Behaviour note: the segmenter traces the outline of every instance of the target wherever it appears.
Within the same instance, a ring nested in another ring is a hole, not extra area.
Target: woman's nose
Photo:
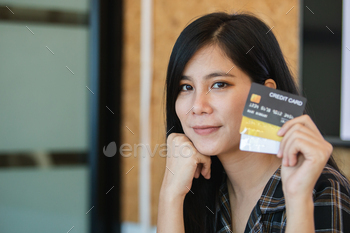
[[[202,114],[208,114],[212,113],[213,110],[211,106],[211,100],[210,91],[207,91],[203,90],[201,91],[197,91],[194,96],[193,107],[192,111],[194,115],[195,114],[199,115]]]

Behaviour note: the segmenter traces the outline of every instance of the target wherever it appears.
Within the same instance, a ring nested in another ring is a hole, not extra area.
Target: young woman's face
[[[185,134],[191,140],[198,151],[205,155],[217,155],[222,153],[233,152],[239,149],[240,134],[239,130],[241,122],[243,109],[251,86],[251,79],[237,67],[232,62],[219,47],[214,45],[205,47],[196,52],[186,65],[180,84],[180,91],[175,104],[176,113],[180,120]]]

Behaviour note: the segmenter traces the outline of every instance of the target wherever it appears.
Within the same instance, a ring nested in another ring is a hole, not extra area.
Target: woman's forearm
[[[184,225],[183,214],[183,209],[184,197],[174,196],[161,191],[159,201],[158,211],[157,228],[157,233],[185,233]]]
[[[314,214],[314,205],[313,200],[311,195],[308,197],[299,197],[301,198],[293,197],[291,201],[286,199],[286,212],[287,220],[286,229],[286,233],[315,233]]]
[[[211,160],[210,156],[203,155],[196,149],[191,141],[185,134],[179,133],[171,133],[167,139],[168,150],[167,151],[166,166],[162,186],[160,193],[158,210],[157,231],[159,233],[184,233],[185,231],[183,211],[184,200],[192,185],[193,178],[197,178],[202,174],[206,179],[210,179],[211,165]],[[183,156],[181,147],[189,149],[190,156]]]

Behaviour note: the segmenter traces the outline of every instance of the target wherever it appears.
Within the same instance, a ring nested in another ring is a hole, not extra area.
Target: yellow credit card
[[[283,137],[277,136],[277,133],[281,127],[268,123],[254,119],[244,116],[243,116],[240,129],[240,133],[243,134],[259,137],[277,141],[281,141]]]

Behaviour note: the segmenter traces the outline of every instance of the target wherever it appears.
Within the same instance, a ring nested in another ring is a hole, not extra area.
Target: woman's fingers
[[[206,155],[199,154],[201,158],[201,161],[200,161],[202,165],[201,174],[207,179],[211,178],[210,177],[211,169],[211,158],[208,156],[204,156]]]
[[[293,144],[296,142],[294,141],[303,140],[308,141],[308,142],[316,144],[318,138],[315,137],[315,133],[308,128],[307,128],[303,125],[299,124],[295,124],[292,128],[289,129],[282,140],[280,144],[279,153],[278,151],[277,157],[284,158],[288,159],[288,163],[285,162],[284,164],[288,164],[292,166],[296,164],[297,160],[297,156],[298,152],[295,156],[288,156],[290,155],[288,152]]]
[[[282,167],[281,172],[283,187],[283,191],[287,200],[289,197],[297,198],[298,195],[303,198],[306,196],[310,197],[314,186],[326,163],[332,151],[332,147],[322,136],[309,116],[305,115],[293,119],[285,123],[277,135],[284,136],[280,144],[280,148],[277,157],[282,158]]]
[[[203,165],[202,164],[198,164],[194,175],[195,178],[199,178],[200,175],[202,170]]]
[[[319,135],[313,131],[313,130],[308,127],[307,127],[303,124],[298,122],[298,123],[293,124],[284,135],[284,138],[286,138],[296,133],[301,132],[305,133],[306,134],[310,137],[314,138],[318,138],[323,139],[322,135]]]
[[[320,140],[324,140],[322,136],[314,123],[311,118],[307,115],[302,115],[286,122],[281,128],[277,134],[280,136],[284,136],[280,144],[279,150],[276,157],[283,158],[282,163],[285,166],[294,166],[297,164],[299,152],[303,153],[303,151],[294,151],[296,147],[295,143],[301,140],[305,140],[310,143],[317,144],[315,141]],[[304,148],[299,148],[301,150]],[[291,148],[293,152],[291,152]]]
[[[294,166],[297,164],[298,160],[298,156],[301,152],[304,156],[306,160],[307,158],[308,160],[312,159],[312,155],[315,155],[312,153],[310,153],[311,149],[316,147],[316,142],[309,138],[308,137],[307,135],[303,133],[299,133],[298,136],[294,136],[289,139],[286,145],[283,150],[283,165],[286,166]]]
[[[283,158],[282,162],[283,166],[296,166],[298,162],[298,157],[301,153],[308,161],[314,161],[316,158],[318,162],[323,164],[329,157],[332,151],[332,146],[326,141],[324,139],[313,122],[309,116],[305,115],[289,121],[281,128],[284,136],[280,144],[280,148],[277,157]]]
[[[301,124],[313,131],[317,135],[321,137],[323,137],[322,136],[318,129],[310,117],[310,116],[305,114],[305,115],[300,116],[288,121],[285,123],[284,124],[278,132],[278,136],[284,136],[287,131],[296,124]]]
[[[166,189],[172,190],[176,190],[175,193],[182,196],[187,194],[189,189],[187,188],[191,188],[193,178],[198,178],[202,174],[206,179],[210,179],[211,165],[211,160],[210,156],[206,156],[198,152],[198,151],[188,137],[184,134],[177,133],[173,133],[168,136],[167,142],[168,144],[167,158],[166,161],[166,169],[163,181],[162,187]]]
[[[182,145],[186,145],[186,149],[191,148],[190,152],[186,152],[186,156],[183,156],[181,152],[180,154],[179,152],[179,156],[182,156],[185,158],[181,158],[186,160],[193,165],[197,166],[196,167],[193,178],[194,177],[198,179],[201,173],[205,178],[209,179],[210,178],[211,166],[211,158],[198,152],[195,148],[192,142],[187,142]]]

